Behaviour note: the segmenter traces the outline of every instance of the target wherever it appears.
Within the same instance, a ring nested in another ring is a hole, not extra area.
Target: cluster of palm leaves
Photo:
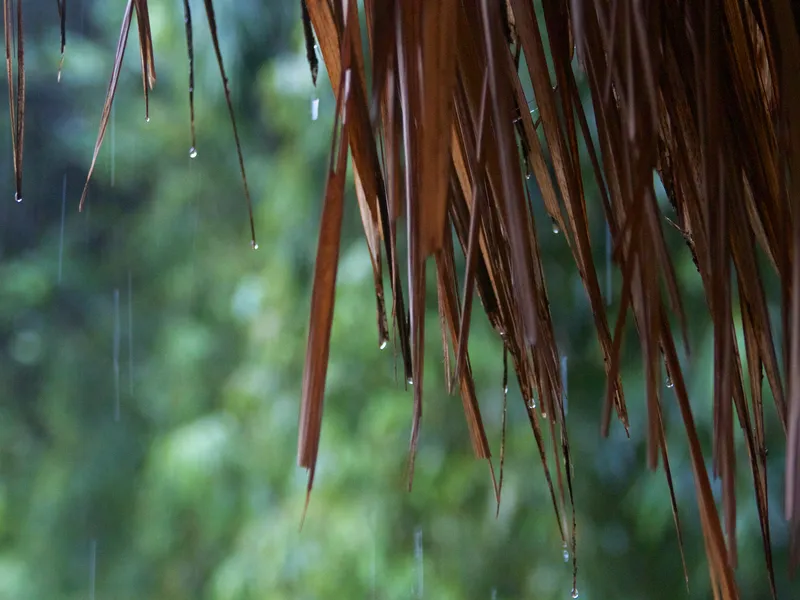
[[[541,0],[363,0],[301,0],[310,69],[316,84],[318,48],[334,88],[336,112],[317,253],[300,422],[298,461],[309,470],[310,493],[318,454],[348,162],[352,158],[352,175],[374,273],[379,347],[392,339],[414,398],[408,475],[410,487],[423,410],[423,371],[427,269],[434,269],[448,390],[460,393],[475,455],[488,461],[499,504],[502,490],[502,465],[496,478],[471,372],[467,341],[476,293],[514,368],[565,543],[575,544],[571,465],[559,362],[527,176],[536,187],[552,225],[564,234],[591,305],[607,377],[600,432],[607,434],[613,414],[628,428],[628,408],[620,378],[620,347],[629,315],[638,332],[645,375],[649,467],[662,463],[672,493],[662,402],[676,401],[686,430],[714,597],[736,599],[736,515],[734,430],[738,423],[745,441],[773,595],[762,380],[764,376],[786,436],[785,509],[792,533],[793,562],[797,562],[800,527],[800,219],[795,211],[800,197],[800,10],[789,0]],[[680,362],[687,339],[681,296],[654,187],[653,172],[660,177],[702,282],[714,331],[712,475],[721,479],[721,511],[715,503]],[[592,258],[586,192],[578,154],[586,146],[622,280],[617,319],[612,328]],[[22,1],[4,0],[5,39],[17,198],[21,199],[25,88]],[[132,20],[137,22],[145,101],[156,79],[147,0],[128,0],[92,165],[104,138]],[[761,269],[764,262],[779,276],[782,337],[772,330]],[[217,36],[213,0],[203,0],[238,146],[238,136]],[[591,126],[578,91],[577,71],[588,81],[595,125]],[[192,105],[193,99],[192,21],[189,0],[184,1]],[[363,46],[358,4],[365,12],[368,43]],[[58,0],[63,52],[66,0]],[[662,398],[663,370],[674,387]],[[743,347],[737,339],[735,312],[740,313]],[[250,203],[243,161],[238,151],[246,199]],[[680,533],[675,496],[672,492],[673,513]]]

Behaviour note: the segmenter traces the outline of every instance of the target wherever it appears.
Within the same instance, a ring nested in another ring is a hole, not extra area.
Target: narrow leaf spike
[[[225,70],[219,42],[213,0],[204,0],[205,8],[213,45],[219,68],[231,122],[240,169],[249,219],[251,238],[251,248],[257,249],[255,226],[251,198],[245,170],[243,155],[232,102],[228,79]]]
[[[24,47],[22,0],[17,0],[15,9],[13,0],[3,0],[3,11],[6,65],[9,99],[9,106],[15,188],[14,200],[18,203],[22,202],[22,169],[25,115],[25,101],[26,97],[25,82]],[[16,46],[16,82],[14,77],[13,54],[13,47]]]

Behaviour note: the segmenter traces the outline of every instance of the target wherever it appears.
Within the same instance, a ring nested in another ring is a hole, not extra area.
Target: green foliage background
[[[535,446],[513,383],[510,392],[505,488],[498,519],[486,465],[473,459],[459,400],[444,393],[437,315],[429,315],[423,430],[413,493],[403,491],[412,397],[395,379],[393,352],[378,350],[370,265],[352,189],[349,193],[317,483],[303,530],[299,530],[307,476],[295,466],[298,409],[313,262],[333,113],[329,81],[320,73],[320,119],[310,119],[311,81],[305,61],[298,2],[217,2],[217,16],[254,198],[260,250],[250,251],[244,199],[220,80],[200,2],[194,1],[198,157],[190,161],[186,55],[181,1],[150,3],[158,78],[149,123],[145,123],[134,27],[112,122],[83,214],[76,207],[90,160],[124,3],[70,0],[66,63],[58,85],[58,21],[54,3],[24,2],[28,83],[24,202],[14,204],[9,130],[5,126],[0,169],[6,199],[0,201],[0,599],[245,599],[414,598],[421,594],[430,599],[557,599],[570,597],[571,583]],[[678,599],[686,594],[664,475],[645,470],[643,385],[634,337],[627,343],[624,375],[632,419],[631,440],[616,423],[608,441],[598,435],[604,380],[589,308],[566,246],[543,216],[539,221],[554,322],[569,363],[569,426],[576,477],[580,597],[594,599]],[[711,331],[697,275],[677,232],[664,223],[676,253],[691,325],[693,355],[685,360],[696,416],[706,438],[710,427]],[[682,424],[664,387],[671,457],[683,523],[691,598],[711,597]],[[477,316],[469,348],[494,454],[499,454],[502,383],[502,348],[482,317]],[[740,441],[740,580],[743,598],[768,598],[767,579],[744,448]],[[786,576],[786,526],[781,517],[783,436],[770,411],[772,518],[780,598],[800,596]],[[605,250],[596,189],[589,187],[595,250],[603,279]],[[415,554],[414,534],[422,531],[422,570]],[[67,191],[61,254],[63,181]]]

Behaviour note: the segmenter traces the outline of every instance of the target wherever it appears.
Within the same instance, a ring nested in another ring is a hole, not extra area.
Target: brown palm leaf
[[[736,564],[735,421],[744,433],[772,591],[775,595],[769,524],[762,378],[765,374],[786,436],[785,509],[792,534],[792,563],[800,562],[800,242],[800,15],[790,0],[541,0],[541,13],[531,0],[364,0],[368,46],[363,48],[356,0],[300,0],[313,83],[317,76],[316,38],[338,101],[313,288],[311,321],[303,383],[298,460],[309,472],[310,494],[319,447],[348,154],[352,156],[356,194],[373,266],[381,347],[388,339],[382,272],[385,254],[391,287],[392,323],[407,379],[413,386],[409,486],[422,418],[426,269],[435,269],[448,388],[459,388],[474,452],[494,469],[473,382],[468,347],[475,293],[511,360],[540,455],[562,537],[575,548],[575,523],[563,387],[534,217],[523,176],[532,174],[554,229],[564,233],[591,306],[608,381],[599,430],[606,436],[613,412],[628,430],[628,410],[619,376],[621,344],[628,314],[636,325],[645,372],[649,467],[664,463],[679,540],[681,535],[664,431],[660,378],[664,364],[687,435],[714,598],[739,599],[734,573]],[[659,174],[700,276],[714,329],[713,475],[722,479],[722,511],[716,508],[670,320],[677,321],[684,346],[687,338],[682,302],[654,190],[653,171]],[[581,140],[587,147],[622,282],[619,314],[612,332],[591,252],[586,194],[579,154]],[[25,95],[21,2],[4,1],[6,55],[17,195],[21,194]],[[155,73],[147,0],[128,0],[92,165],[105,135],[134,9],[136,13],[146,108]],[[783,348],[776,348],[757,254],[763,253],[781,281]],[[249,193],[211,0],[204,1],[232,123],[252,229]],[[597,128],[592,133],[578,91],[576,72],[587,79]],[[193,45],[190,5],[184,2],[193,108]],[[740,302],[744,350],[735,337],[733,292]],[[459,295],[455,247],[467,258],[463,289]],[[399,257],[396,239],[405,228],[408,257]],[[536,120],[523,91],[527,79],[533,87]],[[63,57],[65,0],[58,0]],[[16,38],[18,77],[14,86],[12,58]],[[408,282],[400,281],[401,260],[408,260]],[[500,503],[504,450],[501,445],[501,475],[495,490]],[[364,65],[371,64],[371,91]],[[196,153],[192,107],[192,154]],[[518,72],[522,56],[528,73]]]
[[[705,0],[696,3],[629,0],[542,0],[543,23],[530,0],[365,2],[373,90],[367,105],[361,47],[352,43],[339,17],[355,4],[338,0],[304,1],[334,87],[347,75],[354,84],[349,126],[358,193],[367,234],[373,257],[382,235],[391,273],[399,270],[394,234],[405,220],[408,249],[410,314],[406,318],[401,281],[392,276],[393,315],[410,328],[397,330],[414,386],[411,465],[422,415],[422,334],[425,271],[434,257],[446,358],[453,343],[455,367],[476,456],[490,458],[471,380],[468,347],[470,316],[476,291],[514,366],[561,527],[571,475],[558,362],[533,214],[526,199],[523,171],[533,174],[555,228],[564,232],[590,301],[609,382],[600,430],[606,435],[613,411],[628,428],[627,409],[619,377],[620,345],[629,313],[638,331],[645,370],[649,466],[663,460],[679,528],[664,433],[659,381],[665,364],[687,432],[712,583],[716,598],[739,598],[733,572],[736,564],[734,420],[744,432],[773,592],[762,403],[759,382],[765,373],[789,441],[786,465],[786,507],[796,550],[800,525],[800,341],[800,227],[792,209],[800,194],[800,44],[797,19],[788,0]],[[713,466],[724,490],[721,515],[715,506],[670,322],[676,319],[686,344],[686,320],[653,184],[653,171],[660,175],[700,274],[714,327]],[[612,334],[591,254],[586,196],[578,151],[581,139],[588,147],[618,265],[623,275],[620,313]],[[756,253],[764,251],[781,280],[786,347],[776,350]],[[745,391],[740,348],[734,334],[732,274],[737,278],[751,399]],[[589,83],[599,143],[594,145],[578,92],[574,54]],[[456,234],[467,264],[459,315],[453,314],[452,298],[458,298],[452,267],[452,230]],[[313,470],[319,427],[300,431],[300,464]],[[534,122],[517,69],[520,56],[525,57],[538,115]],[[324,371],[322,351],[311,337],[306,370]],[[563,456],[551,463],[542,428],[563,440],[551,450]],[[302,412],[321,412],[320,397],[304,394]],[[788,374],[788,394],[780,377],[779,354]],[[536,133],[541,126],[547,149]]]

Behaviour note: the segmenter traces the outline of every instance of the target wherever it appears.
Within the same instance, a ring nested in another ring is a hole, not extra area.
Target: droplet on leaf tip
[[[571,593],[571,597],[574,599],[576,599],[579,597],[579,593],[577,589],[578,588],[573,588]]]
[[[197,151],[195,147],[193,146],[192,146],[189,151],[189,156],[192,160],[193,159],[197,157]]]
[[[251,242],[251,246],[253,250],[257,250],[259,247],[258,243],[254,240],[252,241]]]
[[[554,219],[552,222],[552,231],[554,234],[558,234],[560,233],[560,229],[556,221]]]
[[[311,115],[312,121],[318,120],[319,112],[319,98],[313,98],[311,102]]]
[[[565,548],[563,551],[563,559],[565,563],[569,562],[570,556],[569,551]]]
[[[14,198],[14,199],[16,203],[20,203],[23,201],[23,197],[17,193],[15,193]]]
[[[667,375],[666,378],[666,387],[668,388],[672,388],[674,387],[674,383],[669,375]]]
[[[408,377],[407,380],[407,384],[409,385],[413,385],[413,379],[412,377]]]
[[[388,341],[387,339],[382,339],[384,340],[381,340],[379,347],[380,350],[384,350],[387,347]]]

